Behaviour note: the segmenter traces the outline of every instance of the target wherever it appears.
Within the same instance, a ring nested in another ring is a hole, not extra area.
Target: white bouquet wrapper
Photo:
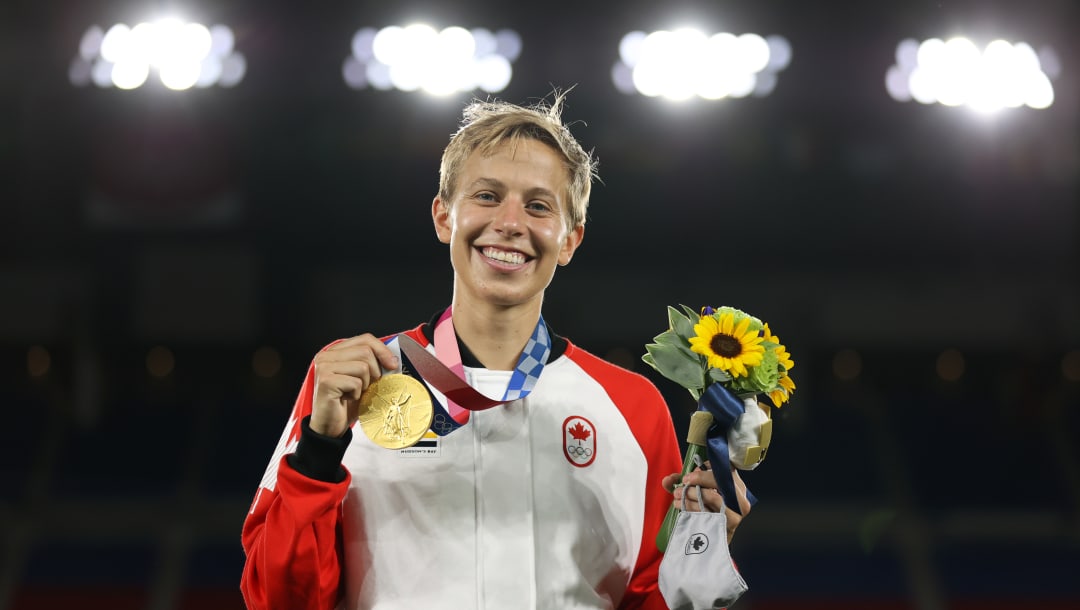
[[[753,470],[764,460],[772,435],[772,424],[770,406],[759,404],[756,396],[743,398],[744,411],[735,422],[728,433],[728,451],[731,464],[739,470]]]

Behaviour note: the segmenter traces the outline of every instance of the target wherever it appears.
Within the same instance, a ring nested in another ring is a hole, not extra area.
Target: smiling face
[[[439,240],[450,245],[451,261],[455,272],[454,305],[474,308],[531,306],[539,312],[544,290],[551,281],[557,265],[569,263],[583,236],[584,225],[570,226],[567,196],[569,177],[562,158],[553,148],[533,138],[500,143],[488,156],[475,150],[464,163],[452,200],[447,203],[437,196],[433,203],[433,219]]]

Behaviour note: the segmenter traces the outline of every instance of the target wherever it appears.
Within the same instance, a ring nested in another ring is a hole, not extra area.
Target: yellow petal
[[[719,332],[730,335],[734,324],[734,318],[733,314],[727,313],[729,314],[721,314],[719,322]]]
[[[743,318],[735,329],[733,333],[727,333],[732,334],[737,338],[742,339],[747,333],[748,328],[750,324],[750,320],[747,316],[747,318]]]
[[[711,354],[709,357],[709,363],[713,368],[717,368],[724,371],[729,371],[731,367],[731,361],[716,354]]]
[[[740,377],[747,375],[747,371],[741,359],[733,359],[732,362],[732,372],[733,376]]]
[[[764,331],[764,338],[769,341],[779,343],[778,339],[774,336],[773,336],[769,327],[768,323],[763,323]]]

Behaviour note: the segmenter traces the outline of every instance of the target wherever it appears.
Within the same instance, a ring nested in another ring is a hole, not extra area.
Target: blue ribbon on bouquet
[[[715,421],[708,431],[706,449],[712,471],[725,504],[737,513],[742,514],[732,475],[728,447],[728,434],[738,417],[744,413],[744,403],[729,390],[718,383],[712,383],[698,401],[699,410],[709,411]],[[747,497],[752,507],[757,502],[756,497],[747,490]]]

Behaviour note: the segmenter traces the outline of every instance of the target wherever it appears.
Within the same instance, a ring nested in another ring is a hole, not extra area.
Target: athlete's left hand
[[[684,494],[686,498],[685,506],[687,511],[702,511],[717,512],[723,510],[727,518],[727,531],[729,545],[736,529],[751,509],[746,487],[737,470],[732,466],[732,474],[741,515],[725,506],[713,473],[707,461],[705,469],[698,468],[682,477],[680,486],[680,473],[674,473],[664,477],[662,483],[666,491],[673,494],[673,505],[682,509]],[[697,496],[700,485],[701,497]]]

